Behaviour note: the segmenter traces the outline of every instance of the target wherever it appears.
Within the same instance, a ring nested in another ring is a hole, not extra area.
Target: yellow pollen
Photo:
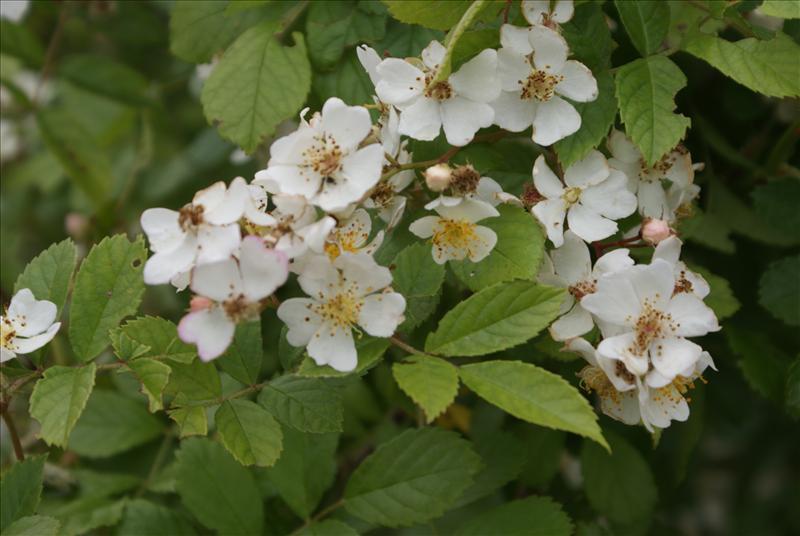
[[[457,249],[468,249],[476,241],[480,239],[475,232],[476,224],[466,220],[443,219],[439,219],[438,229],[434,233],[432,240],[435,247],[451,247]]]
[[[527,79],[517,81],[522,87],[521,99],[525,100],[529,100],[533,99],[542,102],[550,100],[555,94],[555,87],[563,80],[563,76],[550,74],[542,70],[533,70]]]
[[[562,197],[565,201],[571,205],[576,203],[579,199],[582,190],[578,187],[567,188]]]
[[[635,338],[632,347],[628,349],[635,355],[644,355],[648,350],[652,343],[667,336],[678,328],[678,324],[673,322],[671,315],[655,308],[647,299],[642,307],[642,311],[634,326]],[[662,347],[658,346],[656,352],[660,355]]]
[[[587,365],[580,371],[576,375],[580,380],[579,384],[582,389],[589,393],[596,392],[601,399],[610,400],[617,404],[620,402],[620,394],[603,371],[599,368],[591,365]]]
[[[345,329],[351,327],[356,324],[363,304],[363,300],[355,295],[352,291],[344,291],[322,303],[316,304],[311,306],[316,313],[323,318],[323,321],[333,325],[337,328]]]
[[[16,333],[13,326],[8,318],[4,316],[2,323],[0,323],[0,346],[9,350],[14,350],[12,342],[16,338]]]
[[[315,137],[315,143],[302,153],[304,163],[302,167],[309,168],[323,177],[332,180],[332,176],[340,170],[342,164],[343,152],[340,146],[332,136],[324,134]]]

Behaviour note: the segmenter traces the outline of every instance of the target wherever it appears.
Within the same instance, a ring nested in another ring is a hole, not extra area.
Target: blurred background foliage
[[[499,489],[480,499],[484,505],[543,491],[563,503],[583,534],[800,534],[800,427],[800,175],[797,148],[800,126],[798,100],[767,98],[745,88],[684,52],[671,55],[689,79],[677,98],[678,111],[693,119],[685,144],[706,169],[696,177],[703,190],[696,210],[681,228],[687,262],[712,274],[717,312],[726,317],[723,331],[703,341],[719,367],[692,394],[692,414],[688,423],[674,423],[654,446],[644,429],[625,427],[601,415],[616,452],[613,457],[562,433],[522,424],[469,394],[464,394],[438,423],[475,437]],[[353,105],[371,102],[371,84],[356,58],[354,46],[362,42],[395,56],[415,55],[442,31],[397,23],[378,2],[205,2],[205,9],[224,13],[226,25],[207,28],[203,40],[183,42],[170,37],[170,27],[191,1],[33,1],[21,22],[2,18],[0,70],[2,89],[2,181],[0,185],[0,286],[3,304],[8,302],[16,278],[29,260],[52,243],[71,236],[83,251],[106,235],[120,232],[136,235],[140,212],[151,206],[179,207],[210,182],[241,176],[249,179],[267,163],[268,138],[247,155],[206,120],[200,95],[209,61],[247,29],[262,21],[273,21],[284,44],[304,43],[309,84],[282,98],[299,100],[315,111],[326,98],[337,95]],[[44,510],[71,509],[75,532],[117,523],[123,511],[110,499],[139,485],[116,475],[121,470],[143,477],[159,452],[159,440],[105,459],[86,459],[68,451],[47,471]],[[341,480],[374,444],[391,437],[415,420],[414,404],[397,389],[386,363],[345,390],[345,429],[337,454]],[[516,194],[529,179],[536,147],[516,139],[471,146],[458,153],[455,162],[469,162]],[[542,337],[505,354],[541,365],[571,379],[580,367]],[[752,13],[759,1],[732,4],[734,24],[721,34],[732,39],[775,31],[774,21]],[[163,287],[148,288],[142,312],[177,320],[187,299]],[[268,479],[259,479],[271,532],[279,533],[297,521]],[[621,65],[639,56],[620,27],[613,3],[605,4],[615,48],[611,65]],[[703,16],[702,2],[671,2],[670,41]],[[279,323],[264,320],[265,373],[279,368]],[[146,492],[180,511],[167,471]],[[497,46],[497,17],[468,38],[474,48]],[[441,154],[446,146],[436,142],[413,145],[418,160]],[[329,29],[350,16],[357,30],[331,40]],[[474,505],[453,511],[435,524],[443,534],[453,519],[469,515]],[[412,238],[398,231],[392,241],[397,249],[382,252],[384,263]],[[800,19],[786,20],[783,31],[800,43]],[[450,289],[440,300],[443,311],[462,299],[464,294]],[[120,376],[106,379],[124,394],[137,391]],[[591,522],[598,509],[606,519],[605,528]],[[73,478],[82,484],[78,497],[67,484]],[[6,435],[2,437],[4,461],[10,456]],[[422,325],[415,333],[426,334],[432,326]]]

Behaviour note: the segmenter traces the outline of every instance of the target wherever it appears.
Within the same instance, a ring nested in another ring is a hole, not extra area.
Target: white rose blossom
[[[304,196],[313,204],[328,212],[345,209],[349,204],[359,201],[380,179],[384,160],[383,147],[376,142],[360,148],[361,142],[371,133],[372,123],[367,109],[360,106],[348,106],[339,98],[330,98],[324,104],[321,115],[315,115],[310,122],[302,122],[295,132],[275,141],[270,148],[270,158],[267,169],[256,173],[256,181],[266,186],[269,192]]]
[[[278,317],[288,326],[287,339],[292,346],[305,346],[310,357],[319,365],[328,365],[339,371],[351,371],[356,368],[358,359],[352,332],[361,328],[370,335],[378,337],[390,337],[402,321],[406,303],[403,296],[388,289],[392,281],[391,273],[387,268],[377,265],[372,257],[364,253],[346,254],[339,255],[333,263],[325,256],[318,256],[311,260],[297,280],[309,298],[292,298],[283,302],[277,310]]]
[[[376,234],[372,241],[368,243],[368,239],[372,231],[372,222],[366,210],[359,208],[348,219],[343,221],[331,232],[325,245],[325,252],[332,261],[343,253],[364,253],[368,255],[373,255],[383,242],[384,231],[380,231]]]
[[[566,41],[559,33],[544,26],[521,28],[506,24],[501,29],[501,49],[497,52],[498,74],[502,87],[501,93],[492,103],[495,113],[494,122],[502,128],[514,132],[520,132],[532,126],[532,138],[535,143],[548,146],[576,132],[581,127],[581,118],[574,106],[561,97],[578,102],[594,101],[598,95],[597,83],[590,70],[580,62],[567,59],[569,51]]]
[[[544,198],[531,208],[532,212],[546,228],[548,237],[557,248],[563,244],[564,221],[566,217],[572,231],[583,240],[591,242],[606,238],[617,232],[618,228],[616,220],[632,214],[636,209],[636,198],[626,187],[627,179],[621,171],[610,169],[604,156],[599,151],[592,151],[584,159],[569,166],[564,173],[565,187],[549,167],[541,154],[536,160],[533,169],[533,179],[535,187]]]
[[[553,22],[561,24],[568,22],[572,17],[574,13],[574,9],[573,0],[556,0],[553,2],[550,0],[523,0],[521,4],[522,13],[526,20],[532,25],[541,25],[550,26]]]
[[[593,268],[588,247],[576,234],[568,230],[564,235],[564,244],[546,255],[538,278],[541,283],[567,289],[569,293],[561,308],[561,316],[548,328],[554,340],[563,341],[588,333],[594,325],[591,314],[583,308],[580,301],[584,296],[595,292],[599,280],[607,274],[618,272],[634,265],[627,249],[617,249],[607,253],[599,258]]]
[[[44,346],[53,339],[61,326],[61,322],[55,322],[57,315],[57,308],[55,304],[46,300],[36,300],[31,290],[27,288],[22,288],[12,298],[5,315],[0,316],[0,362],[5,362],[14,358],[19,354],[28,354]]]
[[[245,180],[239,176],[227,187],[220,181],[196,193],[192,202],[177,211],[161,208],[152,208],[143,212],[140,222],[143,230],[148,237],[153,254],[146,263],[144,269],[144,282],[151,285],[162,284],[172,281],[178,286],[185,286],[177,283],[193,266],[225,259],[237,250],[241,241],[239,221],[243,218],[257,225],[272,225],[275,221],[272,217],[260,211]]]
[[[462,260],[466,258],[473,262],[479,262],[489,255],[498,240],[495,231],[476,223],[486,218],[499,216],[499,212],[491,204],[471,199],[465,199],[453,206],[440,205],[435,207],[436,216],[426,216],[414,221],[408,229],[419,238],[432,238],[432,256],[436,263],[443,264],[449,260]]]
[[[375,88],[378,96],[382,102],[396,106],[401,112],[399,126],[399,133],[420,140],[434,140],[443,127],[448,144],[462,147],[471,141],[477,131],[493,124],[494,113],[489,103],[499,95],[500,87],[496,74],[497,64],[497,52],[491,49],[486,49],[464,64],[445,80],[433,82],[445,57],[446,49],[437,41],[433,41],[422,51],[422,62],[419,68],[410,62],[396,58],[387,58],[377,65],[376,70],[379,80]]]
[[[210,361],[222,355],[233,339],[236,324],[257,319],[263,307],[260,302],[272,294],[288,279],[288,260],[285,254],[268,248],[262,239],[251,235],[242,240],[238,259],[230,257],[223,261],[200,265],[192,269],[190,289],[202,299],[193,300],[191,312],[182,318],[178,326],[178,334],[184,342],[196,344],[201,361]]]
[[[653,259],[660,259],[666,261],[672,268],[675,281],[674,293],[687,292],[694,294],[698,299],[704,299],[710,292],[710,287],[704,278],[700,275],[688,269],[684,262],[679,260],[682,246],[681,240],[674,235],[660,242],[657,246],[653,254]]]

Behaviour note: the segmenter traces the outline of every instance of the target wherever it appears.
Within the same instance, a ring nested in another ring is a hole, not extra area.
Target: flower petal
[[[277,317],[287,325],[288,330],[286,335],[288,343],[296,347],[306,346],[322,324],[322,318],[312,309],[315,303],[313,300],[305,298],[292,298],[282,302],[277,311]]]
[[[350,327],[344,329],[323,323],[311,339],[307,347],[308,354],[319,365],[328,365],[341,372],[349,372],[356,368],[358,360],[357,354]]]
[[[298,278],[298,282],[305,293],[310,296],[319,300],[323,300],[334,295],[340,288],[340,279],[338,270],[335,268],[326,255],[314,255],[305,265]]]
[[[425,76],[422,71],[404,60],[396,58],[387,58],[377,65],[376,70],[381,79],[375,87],[376,94],[382,102],[400,106],[406,106],[423,93],[425,86]]]
[[[446,48],[439,41],[433,40],[423,49],[421,55],[424,65],[432,70],[436,70],[442,63],[446,55]]]
[[[460,203],[450,206],[444,204],[437,207],[436,212],[444,218],[455,220],[465,220],[474,223],[490,217],[496,217],[500,215],[496,208],[490,204],[476,199],[463,199]]]
[[[449,77],[449,81],[457,94],[476,102],[487,103],[497,98],[500,93],[500,82],[497,75],[498,63],[497,51],[491,49],[486,49],[461,66],[458,71]]]
[[[618,229],[617,223],[603,217],[589,208],[580,204],[575,204],[568,210],[567,217],[569,227],[574,233],[587,242],[593,242],[613,235]]]
[[[39,334],[48,329],[55,320],[57,315],[57,308],[55,304],[46,300],[37,300],[31,290],[27,288],[22,288],[12,298],[7,311],[9,319],[13,321],[17,335],[26,337]]]
[[[550,326],[549,331],[553,339],[557,341],[565,341],[582,335],[589,332],[594,327],[594,323],[590,314],[579,305],[581,304],[576,304],[569,312],[559,318]]]
[[[532,171],[534,184],[539,193],[548,198],[560,198],[564,192],[564,188],[562,183],[548,165],[543,155],[539,155],[535,161]]]
[[[363,44],[356,48],[357,57],[362,66],[368,74],[374,86],[377,85],[380,80],[380,76],[377,71],[377,65],[383,60],[373,48]]]
[[[27,338],[16,337],[13,341],[13,351],[18,354],[28,354],[44,346],[52,340],[60,329],[61,323],[57,322],[49,326],[44,333],[38,333],[37,335]]]
[[[241,235],[238,223],[222,226],[202,225],[198,231],[197,240],[197,264],[201,264],[223,260],[231,256],[238,248],[241,242]]]
[[[560,97],[554,96],[549,100],[538,104],[533,122],[532,140],[536,143],[544,146],[548,146],[578,131],[581,125],[581,117],[572,105]]]
[[[378,265],[372,257],[365,253],[343,253],[334,262],[334,266],[341,270],[343,282],[358,296],[363,296],[383,289],[392,283],[392,275],[388,268]]]
[[[218,302],[222,302],[243,292],[243,283],[237,262],[232,257],[222,261],[197,266],[192,270],[190,287],[194,293],[211,299]]]
[[[635,212],[637,205],[637,197],[627,189],[627,178],[621,171],[612,170],[607,179],[595,185],[588,187],[581,192],[580,203],[595,212],[611,219],[619,219],[627,216]]]
[[[530,31],[529,36],[529,40],[533,49],[533,61],[536,68],[540,70],[544,70],[551,73],[560,73],[566,62],[569,50],[566,42],[562,36],[557,32],[544,26],[533,26]]]
[[[529,38],[530,27],[519,27],[509,24],[503,24],[500,29],[500,42],[502,47],[518,55],[526,56],[531,54],[533,50]],[[498,55],[501,53],[498,50]]]
[[[268,248],[261,238],[254,236],[248,236],[242,242],[239,257],[239,267],[241,274],[244,295],[252,302],[258,301],[272,294],[278,288],[285,283],[288,277],[288,258],[284,253]]]
[[[670,301],[666,312],[671,315],[674,323],[677,324],[676,335],[687,337],[702,336],[710,332],[715,332],[721,329],[714,313],[703,301],[694,294],[686,293],[677,293]]]
[[[404,319],[403,315],[406,305],[405,299],[401,294],[393,292],[369,295],[365,297],[359,315],[358,323],[368,334],[378,337],[389,337],[393,335],[397,327]]]
[[[441,106],[441,112],[442,124],[448,143],[455,146],[463,146],[470,142],[479,129],[491,126],[494,119],[494,110],[490,105],[483,102],[478,102],[457,96],[443,102]]]
[[[650,357],[653,365],[659,373],[668,378],[673,378],[686,368],[693,367],[698,360],[702,352],[702,348],[698,345],[688,340],[681,337],[670,337],[655,341],[651,346],[650,351]]]
[[[220,306],[189,313],[180,320],[178,327],[178,333],[181,340],[187,343],[194,343],[197,347],[198,355],[202,361],[208,362],[222,355],[233,340],[235,329],[235,323],[228,318]]]
[[[598,96],[598,89],[597,82],[592,73],[585,65],[577,61],[572,60],[568,60],[565,64],[560,74],[564,77],[556,86],[555,91],[559,94],[567,98],[577,102],[588,102],[596,100]]]
[[[532,207],[531,211],[546,228],[547,235],[555,247],[559,247],[563,244],[564,220],[566,214],[567,204],[563,199],[558,198],[554,199],[547,199],[538,203]]]
[[[596,150],[591,150],[584,158],[568,167],[565,172],[564,177],[566,184],[571,187],[587,187],[601,183],[609,177],[610,171],[607,160],[603,154]]]
[[[149,285],[156,285],[169,283],[172,278],[179,274],[190,270],[194,263],[197,255],[197,236],[186,234],[183,241],[177,248],[169,250],[157,252],[146,261],[143,272],[143,278],[145,283]]]
[[[150,243],[150,249],[154,252],[173,249],[179,245],[183,240],[186,233],[181,228],[179,224],[179,212],[162,208],[152,208],[144,211],[141,216],[140,221],[140,225],[147,236]]]
[[[330,97],[323,106],[320,129],[327,134],[332,136],[345,154],[357,148],[360,142],[370,133],[372,126],[371,118],[367,109],[361,106],[348,106],[340,98]]]
[[[497,234],[491,229],[484,226],[476,226],[474,230],[477,240],[471,241],[467,254],[470,261],[478,263],[489,255],[497,242]]]
[[[638,148],[619,130],[613,129],[607,140],[607,148],[614,158],[626,163],[639,165],[642,155]]]
[[[425,97],[421,97],[412,104],[404,109],[400,117],[399,130],[400,133],[415,139],[429,141],[435,139],[439,134],[442,123],[440,106],[438,101]]]
[[[632,326],[639,315],[641,310],[641,303],[630,281],[628,272],[619,272],[605,277],[599,280],[597,292],[584,296],[581,300],[581,305],[590,312],[602,320],[617,326]]]
[[[439,222],[440,218],[437,216],[425,216],[411,223],[409,227],[409,231],[420,238],[430,238],[433,234],[435,225]]]
[[[573,232],[568,229],[564,234],[564,244],[550,253],[555,270],[558,275],[563,278],[568,285],[574,285],[579,282],[584,281],[591,278],[592,274],[591,269],[591,260],[589,250],[584,241]]]
[[[630,257],[629,250],[625,248],[620,248],[604,254],[596,261],[593,271],[593,275],[597,277],[621,271],[626,269],[634,265],[634,260]]]
[[[635,339],[635,333],[630,332],[619,335],[603,339],[597,349],[598,355],[608,359],[621,361],[631,373],[637,376],[641,376],[648,371],[649,363],[647,353],[638,354],[633,351]]]
[[[504,129],[513,132],[520,132],[531,126],[537,109],[536,103],[532,101],[521,100],[519,91],[502,91],[497,99],[490,103],[494,111],[494,123]]]

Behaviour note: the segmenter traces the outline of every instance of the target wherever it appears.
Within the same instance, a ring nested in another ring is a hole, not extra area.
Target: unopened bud
[[[191,298],[190,303],[190,311],[195,312],[210,308],[213,303],[210,299],[205,297],[196,295]]]
[[[656,245],[673,234],[673,232],[666,221],[652,218],[646,218],[642,225],[641,235],[643,240],[651,244]]]
[[[426,169],[424,173],[426,183],[429,189],[435,192],[439,192],[443,191],[449,187],[452,175],[452,170],[448,164],[437,164]]]

